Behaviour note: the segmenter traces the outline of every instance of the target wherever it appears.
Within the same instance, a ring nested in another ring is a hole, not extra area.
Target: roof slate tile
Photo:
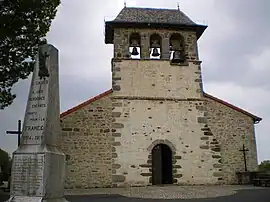
[[[127,22],[148,23],[160,23],[188,25],[196,25],[193,21],[182,12],[180,10],[176,9],[160,9],[146,8],[142,8],[124,7],[118,15],[113,21],[118,22]]]

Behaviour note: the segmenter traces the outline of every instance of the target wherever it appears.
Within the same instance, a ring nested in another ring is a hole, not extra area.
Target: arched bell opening
[[[161,57],[161,39],[160,35],[156,34],[152,34],[150,37],[150,59],[160,59]]]
[[[140,54],[141,48],[141,42],[139,33],[133,33],[130,35],[129,42],[129,51],[131,55],[131,58],[134,59],[140,59],[141,52]]]
[[[185,57],[184,44],[184,40],[183,36],[177,33],[175,33],[171,35],[170,40],[170,59],[172,63],[179,63],[184,62],[186,58]]]

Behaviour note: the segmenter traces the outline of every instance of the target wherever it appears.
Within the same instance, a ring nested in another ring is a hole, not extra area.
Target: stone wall
[[[82,189],[94,187],[110,187],[112,184],[111,178],[112,172],[112,139],[111,135],[112,109],[110,95],[109,95],[93,102],[84,107],[77,110],[61,118],[61,125],[62,129],[61,140],[61,149],[67,156],[66,181],[65,188],[70,189]]]
[[[236,183],[235,171],[244,171],[243,154],[239,150],[244,142],[249,151],[247,155],[248,170],[257,170],[257,155],[253,124],[253,120],[248,116],[206,97],[207,102],[198,100],[184,100],[140,99],[115,99],[114,94],[110,94],[61,118],[62,133],[61,138],[61,148],[67,156],[67,168],[65,188],[74,189],[97,187],[126,186],[137,186],[152,185],[152,157],[151,152],[156,144],[167,144],[172,149],[173,173],[173,184],[218,184],[222,183],[231,184]]]
[[[175,99],[200,98],[202,97],[201,70],[199,62],[189,62],[186,66],[170,65],[170,62],[165,60],[161,61],[155,60],[131,60],[113,60],[112,69],[112,84],[114,92],[114,96],[145,97],[151,97],[154,99],[160,98],[167,99]]]
[[[113,159],[114,163],[113,168],[113,186],[128,186],[151,185],[151,173],[152,161],[150,145],[154,146],[159,142],[166,142],[173,152],[173,181],[177,184],[214,184],[218,183],[222,180],[221,163],[219,158],[220,154],[219,142],[214,137],[206,123],[205,115],[206,110],[202,92],[200,61],[190,61],[185,65],[171,65],[169,61],[163,60],[141,60],[113,59],[112,66],[113,93],[112,97],[113,111],[113,121],[112,125],[114,140]],[[210,146],[210,142],[216,143]]]
[[[113,104],[114,108],[113,113],[115,120],[112,125],[114,132],[112,135],[114,136],[114,151],[113,155],[114,159],[113,182],[113,186],[138,186],[151,185],[152,167],[151,151],[154,146],[161,143],[166,144],[170,147],[173,153],[173,180],[175,184],[217,184],[222,178],[222,174],[220,171],[221,165],[218,158],[220,155],[220,149],[218,144],[210,145],[210,142],[216,142],[213,135],[205,123],[203,101],[186,101],[146,100],[113,99]]]
[[[161,44],[161,59],[169,59],[169,40],[171,35],[175,33],[181,34],[184,40],[184,48],[186,59],[191,60],[198,60],[198,54],[197,41],[196,32],[188,31],[178,31],[162,29],[147,29],[129,28],[131,29],[123,28],[114,28],[114,58],[129,58],[129,36],[133,33],[139,33],[141,38],[141,59],[149,59],[150,57],[149,51],[150,45],[150,37],[152,34],[156,34],[160,35],[162,39]]]
[[[232,184],[237,183],[235,172],[240,171],[244,171],[244,167],[243,152],[239,151],[242,147],[243,144],[245,144],[246,148],[250,150],[247,153],[247,167],[249,171],[253,171],[257,170],[258,165],[257,160],[257,153],[255,136],[254,129],[253,119],[250,117],[225,105],[208,98],[207,98],[208,124],[216,140],[220,143],[221,147],[221,153],[222,171],[224,174],[224,183],[228,184]]]

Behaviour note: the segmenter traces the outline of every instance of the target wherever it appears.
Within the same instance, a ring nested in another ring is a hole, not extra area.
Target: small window
[[[133,33],[130,35],[129,46],[129,51],[131,55],[131,58],[134,59],[140,59],[140,54],[141,56],[140,51],[141,50],[140,35],[137,33]]]

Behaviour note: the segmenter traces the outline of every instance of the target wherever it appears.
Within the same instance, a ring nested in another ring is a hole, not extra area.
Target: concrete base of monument
[[[41,197],[37,197],[21,196],[17,196],[13,197],[9,197],[11,198],[7,201],[5,202],[69,202],[64,198],[59,198],[45,199]]]
[[[10,195],[12,196],[9,201],[15,201],[13,202],[22,201],[37,201],[58,202],[66,201],[64,198],[64,190],[65,168],[65,155],[61,152],[55,147],[41,146],[29,146],[25,147],[21,146],[17,151],[13,153],[13,160],[11,180]]]

